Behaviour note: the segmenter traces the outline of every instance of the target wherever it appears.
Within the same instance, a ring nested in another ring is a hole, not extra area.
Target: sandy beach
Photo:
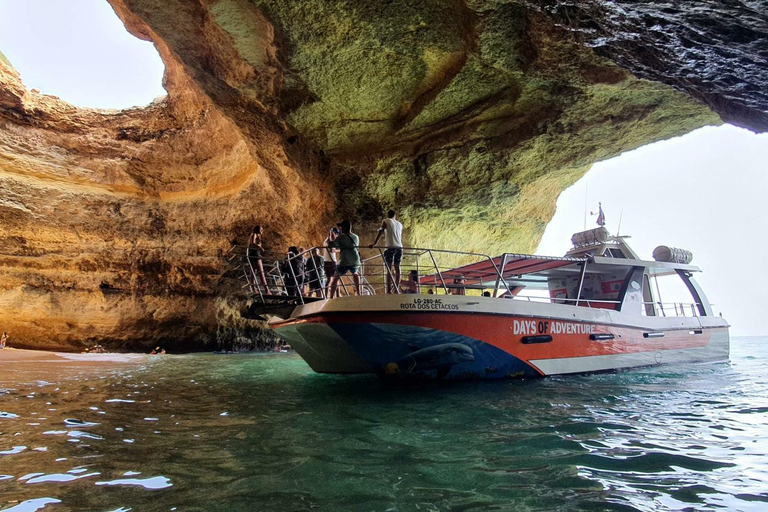
[[[144,354],[128,353],[69,353],[38,350],[17,349],[9,347],[0,350],[0,364],[16,362],[43,362],[50,363],[74,361],[83,362],[138,362],[146,360],[149,356]]]
[[[55,352],[36,350],[16,349],[11,347],[7,347],[3,349],[0,349],[0,362],[31,361],[50,361],[63,360],[60,356],[62,355]]]

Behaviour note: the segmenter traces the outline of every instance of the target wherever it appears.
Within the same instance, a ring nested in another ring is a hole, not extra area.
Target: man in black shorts
[[[401,278],[401,262],[403,250],[402,239],[402,233],[403,225],[396,218],[396,212],[390,209],[387,214],[387,218],[383,220],[381,225],[377,232],[376,240],[369,246],[373,248],[379,240],[383,232],[385,232],[385,248],[384,257],[387,267],[388,267],[386,293],[399,293],[399,285]]]
[[[330,229],[328,237],[327,236],[323,243],[324,271],[326,277],[325,292],[325,298],[333,298],[330,293],[330,288],[331,282],[336,273],[337,261],[337,255],[338,249],[330,247],[331,242],[335,241],[340,232],[336,227]]]

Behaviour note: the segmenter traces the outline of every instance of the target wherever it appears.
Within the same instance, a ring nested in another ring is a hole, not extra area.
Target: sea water
[[[731,362],[705,365],[664,366],[604,374],[517,381],[391,385],[374,377],[318,375],[294,354],[143,356],[136,361],[2,363],[0,370],[0,510],[172,511],[245,510],[421,511],[472,510],[768,510],[768,337],[733,339]]]

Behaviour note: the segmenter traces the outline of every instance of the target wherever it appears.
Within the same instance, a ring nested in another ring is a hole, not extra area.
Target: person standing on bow
[[[336,273],[337,261],[337,254],[338,250],[328,246],[332,243],[340,233],[336,226],[330,229],[329,234],[323,242],[324,272],[326,277],[325,292],[325,298],[334,298],[330,293],[331,280]]]
[[[342,276],[349,272],[352,274],[356,292],[358,296],[361,295],[361,284],[359,270],[360,272],[361,261],[358,249],[359,243],[359,237],[352,232],[351,224],[349,220],[343,220],[336,225],[342,230],[335,240],[329,242],[329,247],[340,249],[337,272],[334,276],[331,285],[331,297],[336,296],[336,291]]]
[[[247,256],[251,269],[252,274],[259,280],[260,284],[263,288],[265,293],[269,293],[268,287],[262,260],[264,251],[262,241],[263,229],[261,225],[256,225],[253,229],[250,235],[247,250]]]
[[[403,252],[402,235],[403,225],[396,218],[396,212],[390,209],[387,214],[387,218],[383,220],[381,225],[377,231],[377,235],[374,241],[370,246],[371,249],[377,244],[383,232],[385,233],[385,247],[384,258],[387,268],[386,289],[386,293],[398,293],[398,289],[401,279],[401,261]]]
[[[293,297],[297,297],[301,295],[303,290],[305,269],[303,257],[296,246],[291,246],[286,254],[286,258],[281,267],[282,272],[287,294]]]
[[[310,253],[310,257],[306,260],[305,267],[305,274],[309,288],[309,292],[308,296],[311,297],[314,293],[317,298],[324,297],[324,292],[326,277],[324,267],[324,259],[319,248],[314,248]]]

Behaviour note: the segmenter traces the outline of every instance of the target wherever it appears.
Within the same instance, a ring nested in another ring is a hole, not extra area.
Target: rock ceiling
[[[193,349],[251,334],[257,326],[240,319],[223,257],[233,241],[243,241],[253,223],[267,226],[267,247],[280,252],[289,243],[308,246],[320,243],[325,228],[342,215],[355,219],[363,232],[390,206],[402,211],[410,244],[492,252],[533,250],[553,213],[557,195],[596,162],[642,145],[724,120],[762,132],[768,125],[765,67],[768,27],[761,2],[611,2],[399,0],[361,2],[334,0],[109,0],[132,34],[154,42],[165,64],[167,97],[145,108],[113,112],[74,108],[58,99],[27,90],[12,67],[0,57],[0,327],[11,332],[19,345],[73,350],[99,341],[117,349],[157,345]]]

